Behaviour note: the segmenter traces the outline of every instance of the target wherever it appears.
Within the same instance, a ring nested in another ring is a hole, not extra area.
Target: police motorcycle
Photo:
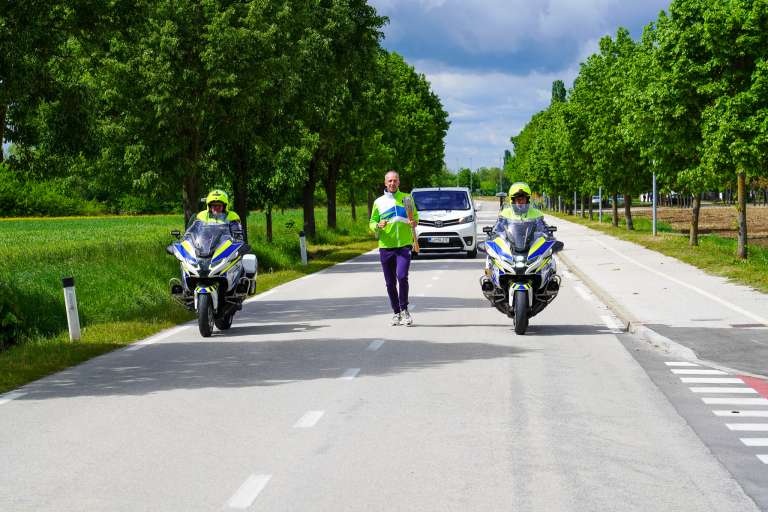
[[[487,253],[485,274],[480,279],[481,288],[484,295],[500,312],[512,318],[515,332],[518,336],[526,333],[530,318],[542,311],[557,296],[561,283],[553,255],[564,248],[563,242],[554,240],[551,236],[558,228],[548,225],[546,233],[537,230],[538,222],[531,220],[516,220],[500,217],[495,227],[486,226],[482,229],[488,236],[488,240],[479,244],[479,251]]]
[[[193,219],[183,236],[177,229],[170,232],[178,240],[166,247],[167,252],[179,259],[181,270],[181,279],[171,279],[171,294],[177,301],[189,310],[197,313],[200,334],[204,337],[211,336],[214,326],[221,330],[228,330],[231,326],[235,313],[241,310],[243,302],[248,296],[255,293],[256,286],[257,260],[255,254],[250,254],[250,246],[242,241],[242,231],[231,232],[228,223],[207,223],[197,219]]]

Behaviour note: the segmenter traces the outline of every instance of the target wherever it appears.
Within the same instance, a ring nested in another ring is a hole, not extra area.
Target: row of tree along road
[[[703,192],[736,188],[739,232],[738,257],[747,258],[746,204],[748,187],[764,190],[768,187],[768,59],[768,0],[673,0],[668,11],[646,26],[641,38],[635,41],[624,28],[600,41],[599,51],[584,62],[569,92],[561,81],[554,82],[551,106],[535,115],[517,137],[512,137],[515,153],[508,161],[506,169],[517,178],[527,180],[539,191],[572,203],[575,192],[586,201],[601,188],[612,197],[623,193],[628,229],[632,229],[631,198],[651,190],[652,175],[656,174],[661,192],[673,191],[692,197],[690,244],[698,245],[698,220]],[[614,223],[619,220],[614,206]]]
[[[329,228],[336,225],[336,198],[340,190],[351,204],[370,202],[379,190],[383,172],[392,167],[402,172],[405,187],[416,181],[424,183],[443,172],[444,138],[448,128],[447,114],[426,80],[399,56],[381,48],[382,28],[386,22],[365,0],[162,0],[104,2],[87,0],[64,0],[57,2],[19,2],[0,16],[0,137],[10,156],[0,158],[0,215],[79,213],[88,208],[118,211],[157,211],[182,202],[186,219],[197,211],[199,198],[213,185],[234,191],[234,208],[245,221],[248,209],[259,208],[267,211],[267,235],[271,234],[271,209],[304,204],[304,228],[311,237],[315,231],[314,205],[316,194],[327,200]]]

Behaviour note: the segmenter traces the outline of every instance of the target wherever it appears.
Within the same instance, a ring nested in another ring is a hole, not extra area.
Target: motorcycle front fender
[[[198,285],[194,292],[194,303],[195,311],[197,311],[198,305],[198,297],[202,294],[206,294],[211,296],[214,309],[214,311],[218,311],[218,286],[214,285]]]

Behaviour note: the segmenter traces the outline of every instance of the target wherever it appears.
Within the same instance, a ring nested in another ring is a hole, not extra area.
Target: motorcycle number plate
[[[449,238],[447,237],[429,237],[429,242],[434,243],[438,243],[445,244],[449,243]]]

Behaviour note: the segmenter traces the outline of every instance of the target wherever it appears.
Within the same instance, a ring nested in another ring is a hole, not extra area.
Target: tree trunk
[[[624,209],[625,213],[626,225],[627,230],[634,230],[631,208],[632,198],[631,194],[624,193]]]
[[[273,222],[272,207],[268,206],[265,214],[266,232],[266,236],[268,243],[272,243],[273,239]]]
[[[693,202],[692,213],[689,237],[689,246],[698,246],[699,218],[702,197],[702,193],[698,193],[693,196]]]
[[[183,208],[184,212],[185,226],[189,224],[189,221],[198,213],[199,189],[199,178],[196,172],[196,168],[194,168],[188,170],[183,180],[183,188],[182,192],[183,198]]]
[[[618,198],[616,193],[612,193],[612,216],[613,214],[612,223],[613,227],[618,227],[619,223],[618,214]]]
[[[372,210],[374,201],[375,200],[373,191],[369,190],[368,189],[367,196],[367,202],[368,218],[370,219],[372,214]]]
[[[356,208],[354,192],[354,185],[350,185],[349,196],[350,196],[351,216],[353,221],[357,220],[356,212]]]
[[[594,206],[592,202],[592,198],[590,197],[589,196],[588,209],[588,213],[590,221],[594,221]]]
[[[325,183],[325,188],[327,199],[327,228],[335,230],[337,227],[336,196],[338,169],[340,165],[339,158],[335,158],[329,165]]]
[[[6,118],[7,105],[3,102],[0,106],[0,163],[4,162],[4,150],[3,146],[4,140],[4,132],[5,128]]]
[[[747,232],[746,201],[746,189],[745,176],[744,172],[739,172],[737,185],[738,189],[738,225],[739,229],[738,238],[738,244],[737,257],[741,259],[747,259],[748,255]]]
[[[581,198],[581,205],[580,214],[581,218],[585,218],[585,196],[582,195]]]
[[[248,238],[247,222],[248,214],[248,194],[249,168],[247,158],[245,155],[245,148],[239,146],[235,151],[236,155],[235,168],[235,174],[233,182],[234,203],[234,210],[240,217],[243,233],[244,240],[247,244]]]
[[[314,238],[316,232],[316,228],[314,212],[314,194],[317,177],[317,170],[319,158],[317,152],[310,162],[308,172],[308,176],[303,188],[303,208],[304,230],[306,237],[310,238]]]

